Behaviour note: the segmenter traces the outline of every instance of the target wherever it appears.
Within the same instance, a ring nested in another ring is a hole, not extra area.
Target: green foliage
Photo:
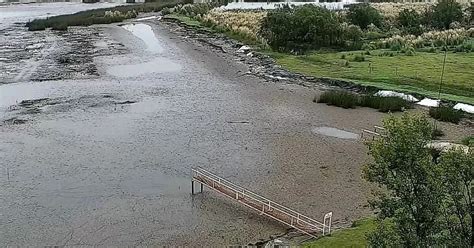
[[[383,18],[379,11],[374,8],[368,4],[353,4],[355,5],[350,5],[347,15],[347,17],[350,21],[352,24],[357,25],[363,29],[365,29],[371,24],[373,24],[378,27],[381,27]]]
[[[369,143],[369,152],[374,160],[364,168],[364,176],[369,181],[375,183],[385,189],[376,193],[376,200],[371,202],[371,206],[378,209],[378,219],[379,223],[375,231],[368,235],[368,242],[370,247],[471,247],[473,243],[472,221],[474,212],[471,206],[473,197],[472,192],[472,185],[474,177],[474,157],[472,151],[452,150],[445,152],[430,151],[426,146],[430,142],[433,130],[427,118],[422,116],[404,114],[400,117],[391,116],[384,121],[385,134]]]
[[[462,7],[456,0],[441,0],[433,9],[432,13],[430,13],[432,21],[432,25],[437,28],[448,29],[453,22],[461,22],[463,18],[463,14]]]
[[[440,221],[445,229],[450,231],[446,235],[445,245],[448,247],[474,247],[474,236],[472,223],[474,218],[473,200],[474,178],[474,154],[472,149],[467,153],[462,150],[453,149],[443,154],[442,154],[439,160],[439,170],[438,174],[441,179],[442,191],[443,195],[442,202],[443,214]]]
[[[422,16],[416,11],[413,9],[405,9],[400,12],[398,17],[397,19],[399,24],[404,31],[406,33],[415,35],[419,35],[424,31],[421,27],[422,20]]]
[[[384,220],[379,220],[374,231],[367,234],[367,243],[371,245],[366,247],[389,248],[396,247],[402,247],[400,239],[396,232],[396,227],[394,223],[389,218]]]
[[[353,61],[358,62],[363,62],[365,61],[365,57],[362,55],[358,55],[360,54],[356,55],[355,56],[353,60]]]
[[[370,203],[373,207],[379,209],[379,219],[393,219],[394,225],[390,228],[377,229],[369,238],[369,244],[374,247],[385,247],[380,245],[389,243],[399,239],[402,247],[425,247],[435,244],[434,236],[437,232],[438,226],[436,222],[439,211],[440,198],[439,186],[431,180],[434,176],[431,167],[432,160],[429,152],[425,147],[431,137],[432,129],[427,119],[422,116],[412,116],[405,114],[399,118],[391,116],[384,121],[385,135],[369,144],[369,152],[375,160],[364,168],[364,175],[368,181],[375,183],[381,186],[386,187],[387,191],[379,194],[377,199]]]
[[[358,96],[352,93],[344,91],[329,91],[322,93],[317,102],[320,103],[325,103],[329,105],[334,105],[339,107],[348,108],[355,108],[358,103]]]
[[[464,138],[463,138],[461,142],[463,144],[471,147],[474,146],[474,136],[469,136]]]
[[[332,235],[322,237],[314,241],[304,245],[303,247],[312,248],[323,248],[332,247],[336,248],[341,247],[367,247],[366,235],[374,230],[376,225],[375,220],[371,218],[359,220],[354,222],[351,227],[340,230],[335,231],[330,234]]]
[[[412,107],[410,103],[407,101],[399,97],[386,97],[378,96],[366,95],[361,97],[359,102],[359,106],[372,108],[377,109],[381,112],[399,112]]]
[[[317,102],[320,103],[327,103],[328,105],[332,105],[345,108],[354,108],[357,106],[368,107],[372,108],[377,109],[381,112],[393,112],[404,111],[404,110],[412,107],[410,103],[402,98],[396,97],[386,97],[367,95],[358,95],[354,93],[350,92],[342,91],[327,91],[322,94]]]
[[[41,31],[46,29],[46,25],[45,24],[41,22],[36,22],[38,23],[33,23],[29,25],[28,26],[28,31]]]
[[[64,28],[64,26],[87,26],[95,24],[106,24],[118,22],[131,18],[135,18],[138,12],[152,12],[159,11],[166,7],[172,7],[179,3],[187,2],[189,0],[163,0],[159,2],[147,3],[136,5],[126,5],[110,8],[96,9],[84,11],[72,14],[56,16],[44,19],[36,19],[26,24],[26,25],[30,31],[39,30],[43,30],[47,28]]]
[[[284,8],[270,11],[264,19],[261,30],[262,37],[265,38],[272,49],[278,51],[292,51],[297,53],[308,50],[322,47],[341,46],[343,43],[342,34],[343,36],[343,29],[338,16],[335,12],[329,10],[318,6],[310,5],[304,5],[291,8]]]
[[[456,110],[451,107],[453,106],[448,106],[444,105],[444,106],[430,108],[429,113],[430,116],[435,119],[440,121],[447,122],[455,123],[455,124],[459,123],[463,116],[463,112],[460,110]]]
[[[68,27],[66,23],[53,23],[51,27],[53,31],[54,30],[65,31],[69,28]]]

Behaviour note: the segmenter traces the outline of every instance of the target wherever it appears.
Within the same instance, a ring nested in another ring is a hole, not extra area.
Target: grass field
[[[327,236],[310,243],[305,244],[305,247],[310,248],[328,248],[335,247],[333,248],[346,247],[351,247],[355,248],[362,247],[360,248],[367,247],[366,234],[371,231],[374,230],[376,225],[374,219],[369,218],[367,219],[363,219],[355,222],[353,227],[333,232],[331,236]]]
[[[267,53],[276,59],[279,64],[290,70],[312,76],[351,80],[358,84],[374,86],[385,89],[407,92],[414,92],[433,97],[437,97],[442,68],[444,53],[440,52],[436,53],[418,52],[413,56],[409,56],[387,50],[376,50],[367,55],[364,51],[338,52],[322,51],[306,55],[298,56],[271,52]],[[441,97],[444,99],[474,104],[474,53],[455,53],[449,52],[447,57]],[[364,61],[360,62],[355,61],[356,56],[360,58],[363,53]]]

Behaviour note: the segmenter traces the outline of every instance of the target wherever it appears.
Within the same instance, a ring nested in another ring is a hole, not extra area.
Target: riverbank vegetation
[[[374,230],[376,226],[374,218],[368,218],[366,219],[362,219],[354,222],[350,228],[334,231],[330,236],[326,236],[321,238],[316,241],[305,244],[303,247],[310,248],[347,247],[361,247],[359,248],[367,247],[367,243],[366,236],[367,235]]]
[[[318,99],[315,99],[316,102],[346,108],[355,108],[356,106],[373,108],[378,110],[381,112],[399,112],[412,107],[411,103],[399,97],[386,97],[371,95],[359,95],[351,92],[343,91],[326,91],[320,95]]]
[[[443,65],[444,51],[447,50],[445,73],[441,89],[441,99],[474,104],[474,90],[471,80],[474,76],[474,66],[471,62],[474,58],[474,30],[471,26],[473,19],[472,13],[473,7],[461,5],[451,0],[442,0],[438,4],[426,3],[395,3],[359,4],[340,11],[333,11],[313,5],[307,5],[294,7],[284,6],[279,9],[267,11],[257,10],[224,11],[219,9],[213,9],[190,17],[211,29],[234,34],[233,37],[245,42],[255,44],[285,68],[309,76],[330,78],[347,81],[364,86],[374,86],[381,89],[394,90],[409,93],[417,93],[430,97],[437,97]],[[179,15],[189,15],[180,11]]]
[[[131,5],[126,5],[109,8],[97,9],[84,11],[73,14],[55,16],[42,19],[36,19],[26,24],[26,25],[30,31],[35,31],[44,30],[48,28],[59,30],[66,30],[68,26],[87,26],[95,24],[106,24],[120,22],[127,19],[134,18],[140,13],[161,11],[163,8],[172,7],[180,3],[190,2],[187,0],[162,0],[158,2],[149,2],[141,4]]]

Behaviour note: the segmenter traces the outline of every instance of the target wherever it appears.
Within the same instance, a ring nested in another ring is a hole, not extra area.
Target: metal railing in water
[[[204,185],[216,191],[229,197],[250,208],[260,212],[260,213],[280,222],[296,229],[312,237],[317,237],[319,234],[326,235],[330,234],[332,221],[332,212],[326,214],[322,223],[277,203],[237,185],[225,179],[203,169],[192,169],[192,194],[194,194],[194,181],[201,183],[201,192]]]

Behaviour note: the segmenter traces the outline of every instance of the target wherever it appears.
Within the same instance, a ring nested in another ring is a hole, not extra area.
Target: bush
[[[356,49],[357,49],[363,36],[363,32],[359,26],[355,25],[349,25],[345,27],[344,28],[343,33],[343,37],[346,42],[348,42],[348,47],[350,47]]]
[[[340,91],[327,91],[322,94],[317,101],[319,103],[327,103],[328,105],[332,105],[345,108],[354,108],[357,106],[368,107],[372,108],[377,109],[381,112],[399,112],[412,107],[411,103],[401,98],[397,97],[385,97],[368,95],[364,95],[360,96],[350,92]]]
[[[51,27],[52,29],[53,30],[65,31],[69,28],[68,27],[66,23],[54,23],[54,25],[53,23]]]
[[[336,13],[327,9],[318,6],[310,5],[304,5],[291,8],[283,8],[271,11],[267,15],[263,20],[261,31],[261,36],[267,40],[271,48],[278,51],[290,51],[297,52],[324,47],[339,46],[343,43],[343,31],[340,19]]]
[[[472,147],[474,146],[474,136],[469,136],[464,138],[463,138],[461,142],[464,145]]]
[[[461,22],[463,18],[463,14],[462,7],[456,0],[441,0],[436,6],[435,5],[431,14],[432,21],[432,25],[437,28],[445,29],[449,29],[451,23],[456,22]]]
[[[410,34],[419,35],[424,31],[421,27],[422,17],[418,12],[412,9],[405,9],[400,12],[398,17],[397,20],[399,24],[404,31],[404,32]]]
[[[400,112],[411,107],[411,103],[401,98],[397,97],[385,97],[379,96],[368,95],[361,97],[359,104],[360,106],[364,107],[368,107],[372,108],[377,109],[381,112]]]
[[[43,23],[34,23],[28,26],[28,31],[41,31],[46,29],[46,25]]]
[[[368,4],[352,4],[354,5],[350,5],[347,15],[347,17],[350,21],[352,24],[357,25],[363,29],[365,29],[371,24],[373,24],[378,27],[381,27],[383,18],[379,11],[374,8]]]
[[[317,102],[320,103],[325,103],[328,105],[332,105],[345,108],[355,108],[358,103],[358,96],[352,93],[343,91],[327,91],[327,92],[322,93]]]
[[[434,108],[430,108],[429,113],[430,116],[435,119],[441,121],[445,122],[449,122],[457,124],[459,123],[463,116],[463,112],[462,111],[453,109],[452,106],[439,106],[441,107]]]
[[[365,57],[362,55],[357,55],[354,57],[354,61],[357,62],[364,62],[365,61]]]

